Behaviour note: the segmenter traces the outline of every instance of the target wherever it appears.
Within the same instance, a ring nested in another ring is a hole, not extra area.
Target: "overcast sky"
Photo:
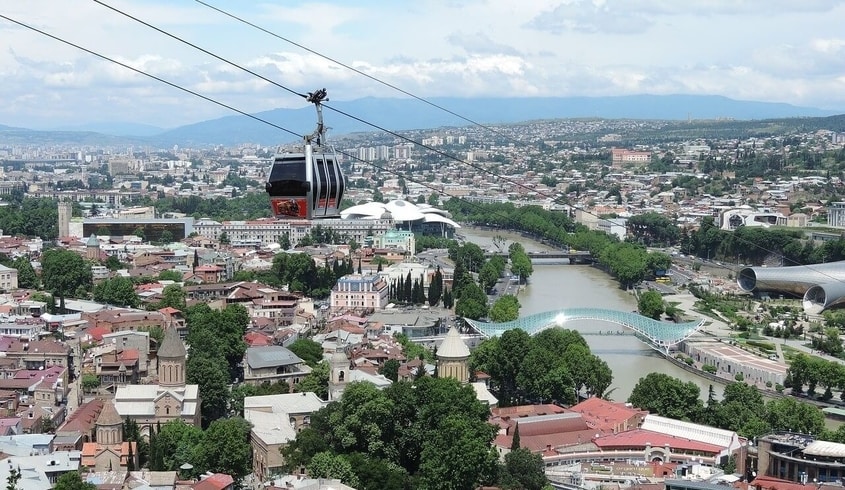
[[[845,2],[834,0],[428,0],[341,0],[321,2],[206,0],[211,3],[311,49],[420,96],[588,96],[642,94],[716,94],[744,100],[768,101],[845,111]],[[0,19],[0,124],[43,128],[104,121],[125,121],[172,127],[232,113],[226,110]],[[0,13],[36,27],[249,112],[304,105],[297,97],[135,22],[89,0],[0,0]],[[403,97],[399,93],[322,58],[235,21],[191,0],[103,1],[302,93],[326,86],[332,100],[349,100],[369,96]]]

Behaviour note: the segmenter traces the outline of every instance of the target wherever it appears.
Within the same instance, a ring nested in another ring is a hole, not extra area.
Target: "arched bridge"
[[[500,336],[507,330],[519,328],[525,331],[532,336],[541,331],[549,328],[560,327],[569,322],[583,320],[592,320],[613,323],[631,329],[640,337],[656,348],[665,351],[689,337],[703,326],[704,320],[682,323],[661,322],[636,313],[606,309],[590,308],[569,308],[525,316],[513,321],[500,323],[482,322],[468,319],[464,320],[481,334],[486,337]]]

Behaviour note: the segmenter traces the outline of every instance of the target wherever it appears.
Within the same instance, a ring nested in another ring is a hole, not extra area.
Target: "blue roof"
[[[703,326],[704,320],[682,323],[662,322],[644,316],[637,313],[595,308],[569,308],[540,313],[523,317],[513,321],[499,323],[483,322],[467,319],[465,320],[483,335],[488,337],[499,336],[504,332],[511,329],[521,329],[532,335],[548,328],[560,327],[568,322],[580,320],[590,320],[614,323],[631,329],[649,341],[653,346],[665,348],[679,343],[691,335]]]

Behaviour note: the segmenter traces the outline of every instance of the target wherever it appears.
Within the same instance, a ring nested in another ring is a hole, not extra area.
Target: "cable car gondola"
[[[339,217],[341,201],[345,186],[344,177],[333,147],[325,143],[325,128],[323,123],[321,103],[326,99],[327,93],[325,88],[308,94],[307,100],[315,104],[317,115],[317,128],[313,133],[304,137],[304,152],[282,152],[275,156],[265,187],[269,195],[272,212],[276,218],[297,218],[313,220]]]

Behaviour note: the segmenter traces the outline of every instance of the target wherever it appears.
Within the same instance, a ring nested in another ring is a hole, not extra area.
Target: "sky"
[[[721,95],[740,100],[779,102],[845,112],[845,2],[830,0],[370,0],[281,1],[204,0],[320,54],[336,60],[421,97],[602,96],[640,94],[688,94]],[[0,124],[43,129],[116,121],[170,128],[234,113],[0,18]],[[247,112],[302,107],[306,103],[290,93],[130,19],[91,0],[0,0],[0,14],[27,24]],[[398,92],[306,50],[244,25],[193,0],[100,0],[302,94],[326,86],[333,101],[368,97],[406,97]]]

